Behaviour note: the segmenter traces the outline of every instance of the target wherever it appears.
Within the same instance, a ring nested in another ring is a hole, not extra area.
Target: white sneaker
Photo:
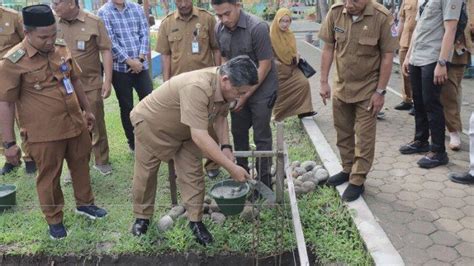
[[[461,147],[461,143],[460,136],[459,132],[455,131],[457,132],[450,132],[450,141],[448,146],[451,150],[455,151],[459,151]]]
[[[110,164],[106,164],[102,165],[94,165],[93,168],[97,170],[100,173],[105,176],[111,174],[112,172],[112,168]]]

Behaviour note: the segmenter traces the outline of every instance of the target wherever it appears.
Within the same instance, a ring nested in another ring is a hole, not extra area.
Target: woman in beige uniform
[[[270,32],[271,41],[275,56],[278,73],[279,88],[278,89],[278,97],[273,109],[274,119],[277,121],[281,121],[290,116],[296,115],[300,118],[315,115],[312,105],[310,87],[309,82],[297,65],[299,58],[296,48],[296,40],[294,34],[289,28],[291,21],[291,11],[285,8],[281,8],[277,12],[271,25]]]

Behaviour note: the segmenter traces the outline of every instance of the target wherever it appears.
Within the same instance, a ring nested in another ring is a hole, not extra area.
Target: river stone
[[[202,220],[203,219],[204,220],[211,219],[211,215],[209,214],[203,214]]]
[[[225,215],[219,212],[213,212],[210,217],[211,217],[212,221],[216,223],[217,224],[222,225],[224,222],[226,218]]]
[[[307,172],[304,168],[300,167],[296,167],[293,171],[294,172],[298,175],[296,176],[300,176],[306,173]]]
[[[302,187],[298,186],[295,186],[294,188],[296,196],[300,196],[300,195],[304,194],[304,189],[303,191]]]
[[[314,173],[312,172],[308,172],[306,173],[305,173],[301,176],[300,181],[304,182],[312,180],[314,177]]]
[[[219,208],[215,200],[213,199],[211,202],[211,204],[209,204],[209,213],[211,213],[211,211],[214,212],[219,212]]]
[[[323,166],[321,165],[316,165],[313,169],[312,171],[315,171],[319,169],[323,169]]]
[[[316,175],[314,175],[319,182],[323,182],[327,180],[329,176],[329,174],[327,170],[325,169],[318,169],[315,174]]]
[[[204,198],[204,203],[209,204],[211,204],[212,200],[213,199],[209,196],[207,194]]]
[[[303,168],[307,171],[309,171],[313,170],[316,165],[317,165],[316,162],[312,161],[306,161],[302,163],[301,166]]]
[[[169,215],[165,215],[158,221],[158,225],[157,226],[159,230],[163,232],[168,230],[172,228],[173,224],[173,220]]]
[[[293,179],[294,186],[301,186],[303,183],[304,182],[298,179],[294,180]]]
[[[204,213],[208,213],[209,211],[209,204],[205,203],[203,205],[203,211]]]
[[[240,218],[246,221],[253,221],[258,214],[258,210],[249,205],[246,205],[240,215]]]
[[[301,163],[298,161],[293,161],[290,165],[293,169],[297,167],[300,167]]]
[[[168,215],[174,220],[176,220],[179,216],[185,212],[185,208],[183,206],[179,205],[174,207],[168,212]]]
[[[307,181],[302,184],[302,186],[303,190],[307,192],[306,193],[312,192],[315,189],[316,185],[311,181]]]

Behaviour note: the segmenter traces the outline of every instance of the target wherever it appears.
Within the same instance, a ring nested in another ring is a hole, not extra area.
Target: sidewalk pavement
[[[387,93],[385,107],[386,119],[378,121],[375,160],[371,171],[368,176],[364,198],[376,218],[407,265],[474,265],[474,186],[456,184],[448,180],[447,174],[452,171],[466,171],[469,167],[467,138],[463,137],[463,146],[461,151],[457,152],[448,151],[450,162],[447,166],[443,166],[428,170],[419,168],[416,163],[422,155],[402,155],[397,151],[400,146],[412,140],[414,132],[414,118],[405,111],[397,111],[392,108],[400,102],[401,98],[393,93]],[[324,107],[319,96],[319,79],[317,74],[310,79],[312,90],[313,105],[318,114],[314,119],[335,152],[339,154],[336,145],[336,136],[332,118],[331,103]],[[311,65],[319,70],[320,66],[320,53],[316,48],[298,39],[298,49],[301,55],[306,58]],[[394,73],[390,84],[397,92],[399,89],[399,74]]]

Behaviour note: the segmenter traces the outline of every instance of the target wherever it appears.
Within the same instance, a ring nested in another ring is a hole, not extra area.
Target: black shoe
[[[430,146],[428,142],[422,142],[420,141],[416,140],[402,146],[399,148],[399,152],[402,154],[411,154],[427,152],[430,150]]]
[[[299,114],[296,116],[300,119],[301,119],[305,117],[308,117],[313,116],[317,114],[317,112],[313,111],[311,112],[310,112]]]
[[[189,226],[193,233],[196,238],[197,242],[205,246],[210,244],[213,242],[213,238],[211,234],[208,231],[205,225],[201,222],[191,222],[190,221]]]
[[[0,169],[0,175],[10,174],[8,173],[10,173],[18,167],[18,165],[16,166],[7,162],[6,162],[3,167],[4,168]]]
[[[380,111],[380,112],[377,113],[376,117],[377,119],[381,120],[385,119],[385,112]]]
[[[211,170],[207,170],[207,176],[212,179],[213,179],[219,176],[220,172],[220,170],[218,169],[209,169]]]
[[[415,109],[416,108],[412,107],[409,112],[409,115],[415,116]]]
[[[25,161],[25,170],[27,174],[36,174],[34,173],[38,170],[37,169],[36,165],[34,161]]]
[[[106,210],[103,209],[96,206],[97,205],[91,204],[93,205],[83,206],[77,207],[75,212],[78,214],[83,215],[87,217],[92,220],[99,219],[105,217],[107,214]]]
[[[413,105],[410,103],[409,103],[402,101],[402,102],[394,107],[394,109],[399,110],[408,110],[412,109]]]
[[[427,154],[416,163],[422,168],[426,168],[427,169],[436,167],[441,165],[445,165],[449,163],[449,159],[446,152],[442,153],[438,153],[430,152]]]
[[[139,236],[145,234],[146,234],[150,222],[149,219],[141,219],[137,218],[134,223],[132,227],[131,231],[134,236]]]
[[[350,173],[346,173],[341,171],[341,172],[330,177],[328,179],[326,183],[327,185],[332,186],[337,186],[349,181]]]
[[[55,240],[59,239],[64,238],[67,236],[67,232],[65,227],[64,227],[63,223],[59,223],[57,224],[50,224],[49,227],[49,234],[51,239]]]
[[[456,183],[465,184],[474,184],[474,176],[469,173],[453,173],[448,176],[450,180]]]
[[[362,185],[358,186],[353,184],[349,184],[343,193],[342,198],[344,201],[349,202],[353,201],[359,198],[359,197],[364,191],[365,190],[364,185]]]

